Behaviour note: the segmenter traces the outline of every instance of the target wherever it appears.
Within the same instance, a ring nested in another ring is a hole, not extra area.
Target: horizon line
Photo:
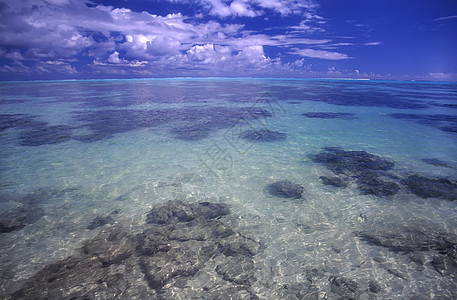
[[[236,80],[240,79],[257,80],[326,80],[349,81],[369,81],[392,82],[403,82],[446,83],[457,83],[457,81],[436,80],[428,79],[389,79],[367,78],[336,77],[254,77],[250,76],[234,77],[205,76],[200,77],[186,76],[179,76],[175,77],[152,77],[130,78],[90,78],[84,79],[80,78],[62,79],[41,79],[19,80],[4,80],[0,79],[0,83],[15,82],[62,82],[85,81],[108,81],[123,80],[127,81],[142,80],[209,80],[207,79],[216,80]]]

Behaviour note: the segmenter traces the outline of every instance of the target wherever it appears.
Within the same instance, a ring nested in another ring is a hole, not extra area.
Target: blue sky
[[[231,76],[277,77],[339,77],[385,79],[457,80],[457,0],[420,1],[416,0],[385,0],[379,1],[355,0],[119,0],[0,0],[0,79],[47,79],[98,78]]]

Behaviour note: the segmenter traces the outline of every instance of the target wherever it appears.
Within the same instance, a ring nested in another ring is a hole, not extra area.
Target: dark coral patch
[[[424,198],[438,198],[447,200],[452,201],[457,200],[457,183],[444,178],[429,178],[419,175],[411,175],[401,181],[410,191],[419,197]]]
[[[316,81],[301,87],[297,86],[289,86],[277,87],[271,91],[272,95],[281,98],[285,95],[292,100],[302,100],[329,103],[333,105],[346,106],[379,107],[385,107],[401,109],[421,109],[429,107],[426,102],[420,100],[422,91],[409,95],[402,95],[379,91],[372,83],[357,83],[357,88],[354,90],[354,83],[350,82],[332,82],[330,83]],[[400,85],[395,85],[396,89]],[[417,98],[412,101],[412,97]]]
[[[266,129],[260,129],[258,130],[248,130],[244,131],[240,134],[240,138],[250,141],[255,142],[269,142],[280,141],[286,139],[287,135],[285,133]]]
[[[428,164],[436,166],[448,168],[453,169],[457,169],[457,163],[454,162],[444,161],[434,158],[430,158],[432,159],[422,159],[422,161]]]
[[[46,122],[36,120],[36,117],[20,114],[0,114],[0,132],[12,128],[21,130],[21,133],[19,137],[20,145],[27,146],[37,146],[49,144],[55,144],[68,141],[72,139],[73,127],[65,125],[50,125]]]
[[[304,191],[304,187],[298,184],[292,183],[291,181],[287,180],[281,180],[283,181],[278,181],[270,184],[265,187],[265,191],[269,193],[271,195],[276,197],[297,199],[301,198]]]
[[[206,138],[213,131],[232,127],[240,120],[250,121],[273,116],[269,111],[257,107],[239,108],[228,108],[224,107],[206,108],[190,108],[155,110],[111,109],[75,112],[72,117],[76,125],[51,125],[46,122],[36,120],[35,117],[19,114],[0,114],[0,132],[12,128],[21,129],[20,140],[20,145],[27,146],[39,146],[49,144],[56,144],[72,140],[83,142],[94,142],[113,137],[115,134],[124,133],[143,128],[153,128],[168,123],[172,124],[171,133],[176,139],[196,141]],[[76,129],[89,132],[82,134],[75,133]],[[260,132],[261,136],[268,133]],[[280,133],[276,133],[277,139]]]
[[[75,137],[80,141],[91,142],[101,140],[112,137],[114,134],[123,133],[142,128],[149,128],[158,126],[169,121],[169,117],[165,113],[151,110],[117,110],[107,109],[109,110],[104,110],[85,112],[77,112],[74,117],[76,121],[80,122],[82,127],[89,129],[92,132],[85,135]]]
[[[0,132],[8,129],[13,128],[18,125],[21,121],[21,119],[22,119],[20,114],[0,114]]]
[[[457,109],[457,104],[447,103],[441,103],[431,102],[430,104],[434,106],[448,108],[453,109]]]
[[[333,177],[321,176],[320,179],[324,185],[328,185],[336,187],[343,187],[343,188],[347,186],[347,184],[345,180],[339,177]]]
[[[196,141],[206,138],[212,131],[233,127],[240,119],[247,120],[252,120],[270,117],[271,113],[266,110],[258,108],[235,108],[216,107],[212,108],[190,108],[159,110],[111,110],[113,109],[76,113],[75,119],[92,132],[85,136],[78,136],[77,140],[89,142],[109,138],[118,133],[123,133],[142,128],[153,128],[165,124],[172,123],[171,133],[175,138],[183,140]]]
[[[211,129],[205,126],[204,126],[192,125],[194,126],[189,126],[177,127],[172,129],[171,132],[174,136],[177,139],[191,141],[196,141],[201,140],[209,136]]]
[[[44,126],[23,132],[20,136],[20,144],[23,146],[39,146],[49,144],[56,144],[68,141],[72,139],[73,128],[69,126],[63,125],[56,125],[52,126]]]
[[[399,119],[403,119],[417,122],[419,124],[427,126],[436,128],[442,131],[454,133],[457,133],[457,116],[451,115],[435,114],[431,115],[413,114],[404,114],[399,113],[395,114],[391,114],[392,117]]]
[[[346,151],[340,148],[334,147],[326,147],[323,151],[311,157],[313,161],[322,164],[341,178],[341,182],[325,177],[322,181],[331,185],[342,186],[345,178],[352,179],[356,182],[359,190],[364,194],[371,194],[380,197],[395,195],[400,189],[399,185],[393,182],[385,181],[380,177],[386,175],[386,171],[391,170],[395,164],[393,161],[362,151]]]
[[[397,183],[393,182],[386,181],[376,176],[370,176],[368,177],[362,177],[357,179],[358,189],[364,194],[371,194],[380,197],[392,196],[396,194],[400,190],[400,186]]]
[[[326,147],[323,151],[312,157],[313,161],[324,164],[325,166],[336,174],[341,175],[357,176],[358,174],[375,171],[386,171],[392,169],[395,164],[393,161],[362,151],[346,151],[340,148],[334,147]]]
[[[10,100],[12,99],[8,100],[4,99],[2,100],[0,100],[0,105],[4,105],[15,104],[25,103],[27,101],[23,100]]]
[[[24,129],[33,129],[42,128],[46,126],[47,122],[37,121],[35,117],[21,114],[0,114],[0,132],[11,128]]]
[[[327,112],[311,112],[307,113],[304,113],[301,115],[310,118],[329,119],[351,119],[355,118],[355,114],[351,113],[345,113]]]

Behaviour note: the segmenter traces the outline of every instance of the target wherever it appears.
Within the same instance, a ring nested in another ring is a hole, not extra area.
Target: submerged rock
[[[371,279],[363,279],[356,281],[344,276],[338,275],[340,276],[330,276],[329,281],[331,286],[331,290],[326,297],[329,299],[372,299],[385,298],[385,294],[382,298],[382,289],[380,285],[375,281]]]
[[[332,277],[329,279],[331,284],[331,291],[344,299],[358,299],[362,291],[357,282],[341,276],[336,276],[338,277]]]
[[[403,227],[392,226],[392,228],[386,227],[381,227],[376,230],[370,231],[362,231],[355,234],[364,241],[377,246],[388,248],[393,251],[400,252],[429,251],[434,250],[443,253],[452,253],[457,245],[448,238],[441,234],[435,232],[430,229],[421,230],[417,228]]]
[[[424,198],[438,198],[447,200],[452,201],[457,200],[457,183],[443,178],[437,178],[435,179],[424,177],[420,175],[411,175],[401,181],[410,191],[419,197]]]
[[[27,280],[21,289],[12,294],[11,299],[79,299],[90,299],[87,294],[94,293],[102,287],[108,274],[108,269],[102,268],[102,263],[98,260],[94,260],[76,257],[71,257],[57,263],[48,265],[31,278]]]
[[[156,224],[160,225],[167,224],[174,224],[180,222],[188,222],[195,219],[202,220],[214,219],[230,213],[228,205],[221,203],[217,203],[203,202],[191,204],[186,204],[180,201],[171,201],[150,211],[147,215],[146,222],[152,224]]]
[[[251,257],[257,253],[260,247],[259,243],[251,239],[249,239],[238,234],[234,234],[224,238],[220,241],[221,251],[227,256],[247,256]]]
[[[171,248],[170,239],[168,235],[169,231],[167,227],[158,226],[154,226],[147,229],[140,234],[136,235],[137,241],[136,246],[136,250],[139,255],[152,255],[158,252],[166,252]]]
[[[372,280],[370,280],[369,283],[369,291],[376,294],[380,293],[382,290],[381,286],[376,281]]]
[[[258,130],[247,130],[243,132],[240,134],[240,138],[250,141],[257,142],[271,142],[278,141],[286,139],[287,135],[285,133],[266,129],[260,129]]]
[[[46,266],[34,275],[25,281],[20,289],[10,295],[11,299],[79,299],[129,299],[128,289],[134,284],[131,273],[135,267],[129,261],[134,249],[134,238],[121,230],[115,230],[114,232],[100,235],[84,244],[82,255],[76,255]],[[144,297],[149,299],[153,294],[145,292]]]
[[[383,224],[376,224],[369,230],[358,232],[355,233],[361,240],[373,245],[386,248],[392,251],[407,254],[412,263],[421,269],[430,266],[443,276],[457,277],[457,237],[446,233],[439,229],[437,229],[435,224],[431,224],[427,225],[415,223],[410,223],[402,225],[396,224]],[[373,258],[391,274],[400,278],[408,280],[408,275],[403,271],[398,270],[386,264],[385,258]],[[429,265],[423,257],[422,252],[427,252],[423,255],[432,255],[433,259],[431,260]]]
[[[90,256],[98,258],[101,262],[104,267],[108,266],[112,264],[117,264],[128,258],[132,255],[134,248],[132,246],[134,242],[134,238],[126,233],[119,230],[115,230],[115,231],[108,235],[101,235],[96,237],[92,240],[86,243],[83,248],[84,253]]]
[[[114,224],[114,219],[109,215],[98,215],[87,227],[87,229],[92,230],[96,228],[101,227],[107,224]]]
[[[457,277],[457,261],[456,257],[442,256],[434,256],[431,262],[431,263],[435,270],[443,276]]]
[[[45,215],[45,211],[43,208],[44,204],[50,201],[54,201],[62,198],[63,197],[73,197],[77,190],[76,188],[55,189],[45,188],[41,188],[29,193],[25,194],[2,196],[0,194],[0,202],[10,202],[9,204],[16,205],[12,208],[7,208],[4,206],[0,213],[0,233],[6,233],[21,229],[28,225],[33,224],[40,220]]]
[[[196,215],[197,218],[202,219],[208,220],[211,219],[215,219],[222,216],[230,214],[230,211],[228,205],[223,203],[222,203],[221,203],[199,202],[198,204],[194,204],[193,206],[193,210]]]
[[[192,290],[190,295],[197,295],[201,298],[218,299],[236,297],[256,299],[255,293],[251,289],[251,285],[255,283],[253,257],[259,249],[259,243],[238,233],[218,219],[230,213],[227,204],[205,202],[195,203],[186,203],[179,201],[171,201],[155,206],[147,215],[146,229],[135,237],[123,228],[113,228],[84,243],[81,253],[45,267],[33,276],[26,280],[18,290],[7,296],[7,299],[130,299],[134,298],[145,299],[174,299],[173,291],[192,288],[187,284],[196,276],[214,278],[218,284],[208,285],[199,292]]]
[[[235,255],[240,258],[247,258],[257,253],[259,245],[253,241],[239,236],[228,226],[219,221],[218,217],[230,214],[227,204],[203,202],[190,204],[179,201],[171,201],[153,208],[147,215],[147,223],[157,225],[137,236],[138,242],[137,252],[143,254],[140,260],[140,266],[150,287],[156,290],[161,290],[167,285],[176,282],[183,284],[205,266],[214,256],[223,254],[227,258]],[[236,275],[221,273],[223,276],[232,278],[237,284],[240,280]]]
[[[25,205],[18,208],[0,214],[0,233],[7,233],[12,231],[21,229],[26,226],[34,223],[40,219],[44,215],[44,211],[42,208],[31,205]]]
[[[249,257],[245,256],[234,256],[236,257],[231,257],[217,266],[215,271],[219,274],[222,275],[224,280],[230,281],[242,285],[251,285],[254,281],[254,264],[253,260]]]
[[[213,246],[211,242],[192,240],[188,240],[188,241],[172,244],[168,251],[157,252],[150,256],[142,256],[139,262],[142,270],[149,285],[153,289],[158,290],[162,289],[165,284],[172,279],[178,277],[182,279],[185,279],[194,275],[200,270],[217,251],[217,247]],[[202,248],[207,249],[209,248],[213,251],[201,251]]]
[[[281,180],[283,181],[278,181],[268,185],[265,188],[266,192],[267,192],[273,196],[283,198],[288,198],[297,199],[301,198],[304,191],[304,187],[298,184],[292,183],[291,181],[287,180]]]

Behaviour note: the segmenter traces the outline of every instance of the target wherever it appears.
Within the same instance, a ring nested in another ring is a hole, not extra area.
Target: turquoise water
[[[247,282],[236,282],[238,290],[248,291],[246,295],[233,293],[233,298],[298,299],[304,296],[333,299],[340,297],[367,299],[457,298],[457,217],[457,84],[453,83],[218,78],[212,79],[114,80],[27,82],[0,82],[0,156],[1,256],[0,260],[2,296],[9,297],[46,266],[79,254],[84,244],[98,235],[118,229],[136,235],[144,231],[146,215],[151,209],[172,199],[189,203],[207,201],[227,204],[231,213],[219,219],[241,236],[249,237],[261,246],[250,258],[254,262],[253,277]],[[140,271],[122,273],[128,282],[129,296],[119,293],[118,298],[142,298],[141,289],[171,299],[209,298],[213,289],[201,289],[201,279],[208,274],[222,286],[234,283],[215,273],[218,255],[195,275],[187,277],[185,286],[167,282],[159,291],[145,281]],[[395,164],[370,182],[364,165],[355,160],[341,173],[314,158],[326,147],[338,147],[348,155],[361,150]],[[270,194],[267,186],[284,179],[302,187],[300,197],[286,197]],[[404,183],[413,174],[432,181],[417,184],[427,190],[445,190],[447,194],[424,195]],[[362,188],[362,182],[371,187],[378,178],[398,186],[391,192],[369,192]],[[324,185],[321,176],[345,179],[346,187]],[[90,227],[96,216],[110,216],[109,221]],[[241,137],[244,132],[253,133],[250,139]]]

